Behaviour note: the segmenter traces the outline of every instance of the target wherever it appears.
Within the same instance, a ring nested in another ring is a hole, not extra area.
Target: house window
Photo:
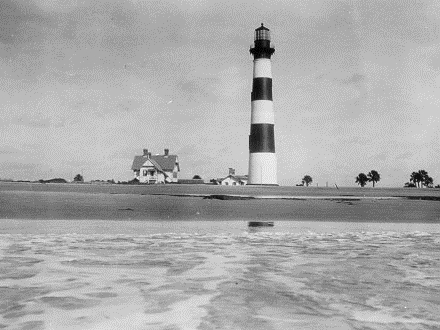
[[[231,184],[235,186],[236,184],[236,182],[234,182]]]
[[[227,182],[225,182],[225,185],[229,185],[229,183]]]
[[[155,175],[155,171],[151,171],[149,174],[150,176],[154,176]]]
[[[147,176],[148,175],[148,171],[147,170],[143,170],[143,176]]]

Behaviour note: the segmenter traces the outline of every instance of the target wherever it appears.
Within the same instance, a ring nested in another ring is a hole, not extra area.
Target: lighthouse
[[[255,30],[254,41],[254,45],[249,49],[254,58],[253,65],[253,80],[251,96],[251,125],[249,139],[249,161],[248,184],[255,185],[277,185],[277,161],[275,151],[274,128],[274,116],[272,92],[272,84],[271,57],[275,50],[270,43],[270,30],[262,25]]]

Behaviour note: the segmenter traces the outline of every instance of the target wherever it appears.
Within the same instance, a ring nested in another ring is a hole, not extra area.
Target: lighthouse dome
[[[255,41],[258,40],[269,40],[270,42],[270,31],[268,28],[264,27],[263,23],[261,23],[261,26],[255,30]]]

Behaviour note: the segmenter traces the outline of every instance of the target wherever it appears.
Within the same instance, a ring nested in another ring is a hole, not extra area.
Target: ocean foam
[[[440,292],[439,226],[327,223],[323,228],[316,223],[276,223],[274,228],[252,231],[247,229],[244,222],[231,223],[232,231],[223,231],[223,227],[209,228],[209,222],[184,223],[180,229],[175,223],[171,224],[137,224],[140,234],[118,233],[10,234],[0,235],[0,262],[2,279],[0,289],[0,323],[12,328],[33,327],[44,329],[152,329],[231,328],[246,324],[255,328],[294,329],[320,328],[330,325],[337,328],[364,327],[383,327],[396,324],[434,327],[439,325],[438,307]]]

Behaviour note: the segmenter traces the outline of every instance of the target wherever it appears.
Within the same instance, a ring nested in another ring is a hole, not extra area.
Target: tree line
[[[375,184],[380,181],[380,174],[375,170],[371,170],[367,175],[364,173],[359,173],[359,175],[355,178],[355,182],[359,184],[362,188],[363,187],[369,182],[371,182],[373,183],[373,187],[375,187]]]
[[[423,186],[432,188],[433,186],[433,178],[429,176],[428,172],[424,170],[420,170],[417,172],[412,172],[410,176],[410,181],[405,183],[405,187],[415,187],[419,188],[423,187]]]
[[[428,172],[425,170],[420,170],[417,172],[412,172],[410,176],[410,181],[405,183],[404,187],[415,187],[420,188],[424,186],[432,189],[434,183],[433,178],[429,176]],[[374,187],[376,182],[380,181],[380,175],[377,171],[373,170],[367,174],[363,173],[359,173],[359,175],[355,178],[355,182],[363,188],[368,182],[372,182]],[[440,188],[440,184],[438,187]]]

